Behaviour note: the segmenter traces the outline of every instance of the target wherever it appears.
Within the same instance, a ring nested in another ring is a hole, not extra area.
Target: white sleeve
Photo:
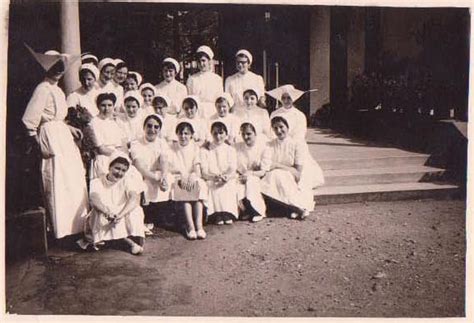
[[[36,87],[23,115],[22,120],[27,130],[29,136],[33,136],[37,134],[37,130],[41,121],[41,118],[44,110],[47,105],[48,97],[50,94],[46,87],[41,84]]]

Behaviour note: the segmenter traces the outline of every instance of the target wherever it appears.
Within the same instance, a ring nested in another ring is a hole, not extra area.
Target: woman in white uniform
[[[68,95],[67,100],[68,107],[76,108],[81,107],[86,109],[92,117],[96,116],[100,112],[97,108],[96,102],[96,98],[98,94],[97,90],[94,86],[99,77],[99,72],[97,68],[92,64],[84,64],[80,67],[79,74],[79,78],[81,85],[81,87]]]
[[[122,86],[114,81],[115,69],[117,62],[116,60],[109,58],[105,58],[100,61],[98,66],[99,72],[99,79],[96,84],[96,87],[99,93],[114,93],[116,98],[115,107],[118,113],[123,113],[123,99],[124,91]]]
[[[257,105],[259,94],[255,89],[246,89],[243,94],[245,103],[245,109],[236,111],[234,114],[239,120],[240,124],[250,121],[252,121],[257,131],[257,135],[263,135],[266,140],[269,140],[272,136],[270,121],[269,115],[267,110],[259,107]]]
[[[271,120],[272,128],[277,138],[274,139],[267,145],[271,155],[271,164],[270,169],[265,175],[261,182],[261,189],[263,194],[268,197],[270,203],[276,203],[290,212],[289,217],[294,219],[298,218],[303,219],[314,209],[313,194],[311,187],[306,182],[301,180],[305,154],[304,147],[301,142],[296,141],[288,135],[289,129],[288,122],[282,116],[276,116]]]
[[[81,131],[66,124],[67,106],[65,95],[57,84],[63,75],[68,64],[68,56],[54,51],[49,51],[44,54],[32,52],[35,58],[42,66],[46,72],[45,79],[36,87],[23,115],[22,121],[25,126],[31,141],[38,145],[42,154],[41,172],[46,208],[49,214],[56,238],[61,238],[65,236],[82,232],[88,205],[88,200],[85,173],[79,150],[74,141],[74,137],[78,139],[82,137]]]
[[[180,64],[173,58],[168,57],[163,60],[162,65],[162,71],[163,81],[156,85],[156,93],[160,95],[165,95],[170,99],[170,103],[168,107],[168,113],[170,114],[177,115],[181,110],[181,104],[184,99],[188,94],[188,91],[185,85],[180,82],[176,80],[176,76],[180,71]]]
[[[301,142],[305,149],[305,165],[302,176],[302,180],[308,182],[310,186],[314,188],[323,185],[325,181],[322,169],[314,159],[309,151],[309,148],[306,142],[307,123],[306,116],[298,109],[294,106],[294,102],[300,98],[305,92],[294,88],[294,85],[284,85],[266,93],[281,102],[282,106],[271,114],[271,118],[278,116],[284,117],[287,121],[289,126],[289,131],[288,135],[295,140]]]
[[[253,89],[261,96],[257,97],[259,106],[265,106],[265,85],[263,77],[250,71],[253,60],[251,53],[248,50],[242,49],[235,54],[237,72],[234,74],[226,78],[225,83],[225,92],[230,93],[234,100],[235,104],[233,107],[232,112],[239,111],[245,109],[245,104],[243,96],[243,92],[248,89]]]
[[[196,52],[198,63],[199,71],[189,77],[186,84],[189,95],[193,95],[198,97],[200,102],[199,112],[202,117],[207,120],[215,113],[215,101],[223,91],[223,82],[221,77],[212,71],[212,67],[214,54],[211,48],[207,46],[200,46]]]
[[[171,104],[171,100],[165,95],[159,94],[152,99],[153,111],[148,110],[148,114],[156,114],[161,117],[162,125],[160,133],[160,137],[166,140],[168,144],[172,144],[172,142],[177,140],[175,132],[178,118],[177,120],[176,114],[167,113]]]
[[[127,139],[127,143],[128,149],[135,142],[139,140],[143,135],[143,122],[146,116],[146,114],[144,110],[140,108],[141,100],[141,96],[136,91],[126,92],[124,99],[125,113],[119,119],[118,117],[116,121],[118,125]]]

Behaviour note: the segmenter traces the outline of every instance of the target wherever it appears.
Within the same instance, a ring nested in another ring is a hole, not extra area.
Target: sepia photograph
[[[12,0],[6,5],[5,108],[4,314],[5,318],[75,316],[126,318],[238,319],[363,318],[415,318],[468,319],[468,214],[468,126],[471,41],[471,10],[468,4],[421,7],[347,4],[243,2],[215,3],[144,1],[50,1]]]

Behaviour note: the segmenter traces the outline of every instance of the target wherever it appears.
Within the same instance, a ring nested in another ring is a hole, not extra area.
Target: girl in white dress
[[[160,131],[162,124],[161,118],[157,115],[153,114],[146,117],[143,124],[143,136],[135,143],[131,146],[130,153],[133,164],[142,175],[145,185],[143,204],[145,212],[145,224],[151,224],[157,222],[163,223],[162,219],[164,219],[167,214],[171,210],[171,206],[169,205],[171,184],[173,181],[172,175],[168,171],[168,159],[170,154],[169,147],[166,141],[159,137]],[[149,229],[153,227],[148,226]]]
[[[195,96],[190,95],[185,98],[182,103],[182,107],[181,116],[179,117],[177,122],[189,122],[193,127],[194,131],[193,140],[200,145],[204,143],[207,137],[207,122],[204,118],[199,115],[200,103],[199,99]]]
[[[266,140],[268,140],[272,137],[271,131],[270,120],[269,116],[268,111],[264,109],[257,106],[258,99],[258,95],[256,91],[252,89],[249,89],[243,92],[244,101],[246,105],[245,109],[238,110],[234,113],[240,120],[240,124],[247,122],[251,120],[255,127],[257,131],[257,135],[259,136],[263,135]]]
[[[200,46],[196,51],[196,56],[198,63],[199,71],[188,78],[187,83],[188,94],[197,96],[201,104],[199,108],[199,112],[200,116],[207,120],[214,114],[215,110],[214,104],[219,95],[223,92],[223,82],[221,77],[213,72],[212,67],[214,54],[211,48],[207,46]]]
[[[212,124],[211,130],[213,141],[209,147],[201,149],[201,165],[202,177],[207,183],[209,191],[208,201],[207,205],[208,215],[215,219],[216,224],[232,224],[238,217],[236,169],[237,169],[237,158],[235,149],[226,143],[227,135],[227,129],[224,123],[217,121]]]
[[[278,116],[282,116],[287,120],[289,127],[288,135],[297,141],[301,142],[305,149],[305,164],[303,168],[302,180],[307,181],[312,188],[315,188],[324,184],[324,175],[322,170],[318,163],[314,159],[309,151],[309,148],[306,142],[307,122],[306,117],[303,112],[302,112],[294,106],[294,102],[300,98],[305,92],[294,88],[294,85],[284,85],[268,92],[266,92],[280,102],[283,106],[271,113],[271,118]]]
[[[141,85],[140,84],[139,91],[142,97],[142,102],[144,103],[140,106],[147,116],[149,113],[147,112],[153,109],[152,102],[153,99],[156,93],[156,90],[154,86],[150,83],[145,83]]]
[[[106,241],[121,239],[125,241],[130,247],[130,252],[135,255],[142,254],[144,242],[143,210],[140,205],[140,194],[143,190],[143,182],[139,181],[134,181],[134,177],[127,175],[130,166],[130,162],[125,154],[114,154],[106,174],[91,181],[90,190],[90,202],[92,209],[87,218],[87,224],[85,228],[85,239],[78,240],[78,244],[85,250],[90,243],[97,250],[97,246]],[[138,238],[138,243],[132,240],[132,236]]]
[[[96,154],[92,163],[91,178],[96,178],[106,174],[108,170],[110,162],[110,156],[118,151],[127,152],[127,138],[116,122],[113,118],[114,112],[114,106],[116,98],[113,93],[101,93],[97,98],[97,104],[100,114],[93,118],[89,125],[94,136],[95,140],[95,150]]]
[[[226,142],[232,145],[234,144],[239,132],[239,119],[232,113],[230,113],[230,109],[234,103],[231,95],[227,93],[222,93],[217,99],[215,103],[216,113],[212,116],[210,118],[208,125],[208,134],[212,133],[210,127],[214,122],[219,121],[225,124],[227,128],[228,132],[228,136]],[[213,136],[209,135],[207,140],[212,141],[212,137]]]
[[[167,96],[170,100],[168,107],[169,108],[168,113],[170,114],[177,115],[181,110],[181,104],[184,98],[188,95],[188,91],[185,85],[180,82],[176,80],[176,76],[180,71],[180,64],[174,58],[168,57],[163,60],[162,67],[162,71],[163,81],[156,85],[157,94],[163,95]],[[173,131],[174,134],[174,128]]]
[[[116,121],[126,138],[127,142],[127,147],[130,147],[132,143],[136,142],[143,134],[143,122],[146,115],[145,111],[140,108],[141,100],[141,96],[137,92],[133,91],[126,93],[124,98],[125,114],[117,118]]]
[[[266,213],[266,206],[262,195],[260,182],[266,172],[270,170],[271,162],[271,155],[270,151],[267,147],[266,143],[262,138],[257,136],[256,129],[252,123],[248,122],[241,125],[240,130],[243,141],[236,144],[235,146],[237,153],[237,173],[239,174],[238,183],[238,192],[239,208],[242,214],[241,219],[251,219],[252,222],[257,222],[262,220]]]
[[[276,202],[282,206],[286,207],[290,213],[290,218],[295,218],[304,219],[314,209],[313,194],[311,187],[306,182],[301,180],[301,175],[303,167],[305,155],[304,148],[300,142],[294,140],[288,136],[289,127],[287,122],[281,115],[273,118],[271,122],[273,130],[277,138],[271,141],[268,145],[271,155],[272,162],[269,170],[265,175],[261,183],[262,194],[270,198],[269,202]]]
[[[165,139],[170,145],[177,140],[175,130],[176,132],[177,119],[176,115],[168,112],[171,101],[166,95],[159,94],[153,98],[152,103],[153,110],[148,110],[150,114],[156,114],[160,116],[162,121],[162,127],[160,133],[161,138]]]
[[[57,84],[63,75],[68,64],[68,57],[55,51],[49,51],[44,54],[37,53],[31,50],[34,56],[46,71],[44,80],[36,87],[23,115],[22,121],[26,128],[29,140],[41,155],[41,175],[45,205],[51,220],[56,238],[61,238],[68,235],[80,233],[83,227],[88,205],[87,188],[85,178],[85,173],[79,150],[74,142],[74,138],[80,139],[82,135],[80,130],[66,124],[67,107],[65,95]]]
[[[170,170],[174,176],[174,181],[171,192],[172,200],[176,201],[178,208],[183,208],[186,222],[186,237],[190,240],[206,238],[206,233],[203,228],[203,203],[207,198],[207,188],[205,183],[201,178],[201,174],[200,147],[192,140],[194,130],[191,124],[187,122],[180,122],[176,128],[176,134],[178,138],[178,142],[174,143],[171,148],[170,160],[169,164]]]

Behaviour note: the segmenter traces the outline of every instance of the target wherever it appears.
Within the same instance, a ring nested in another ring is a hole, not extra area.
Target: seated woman
[[[187,122],[180,122],[176,128],[176,133],[178,140],[171,146],[171,150],[169,162],[170,170],[174,177],[174,182],[172,186],[171,196],[173,201],[176,201],[177,206],[183,209],[186,221],[186,236],[189,240],[202,239],[206,239],[206,233],[203,228],[203,203],[207,198],[207,186],[201,178],[200,162],[200,149],[193,139],[194,130],[192,125]]]
[[[281,116],[287,120],[289,127],[288,135],[295,140],[301,142],[305,149],[305,165],[302,176],[302,181],[307,181],[312,188],[320,186],[325,183],[323,172],[321,168],[311,155],[309,148],[306,142],[307,122],[305,114],[294,106],[294,102],[300,98],[305,92],[297,89],[292,85],[284,85],[268,92],[266,92],[280,102],[282,106],[273,112],[270,117]]]
[[[215,219],[216,224],[232,224],[234,220],[237,220],[238,216],[236,176],[237,162],[237,158],[235,149],[226,143],[227,135],[228,131],[224,123],[217,121],[212,124],[211,129],[213,140],[209,147],[201,149],[201,166],[202,178],[207,182],[209,193],[207,207],[209,216]]]
[[[168,155],[170,154],[168,145],[164,139],[159,138],[162,121],[158,115],[154,114],[146,117],[143,126],[144,135],[135,143],[131,146],[130,153],[132,158],[133,164],[143,177],[145,187],[143,203],[145,212],[145,223],[148,229],[152,229],[153,222],[166,222],[162,220],[167,216],[171,209],[169,204],[170,198],[170,190],[173,180],[171,175],[168,171]]]
[[[276,116],[271,121],[272,128],[277,138],[272,140],[268,145],[269,152],[271,155],[271,162],[270,171],[267,172],[262,180],[261,185],[262,194],[269,198],[269,202],[275,202],[281,206],[286,207],[290,214],[290,218],[294,218],[304,219],[314,209],[313,194],[311,187],[305,182],[301,180],[301,175],[303,168],[305,155],[304,148],[300,142],[294,140],[288,136],[289,127],[286,119],[280,116]]]
[[[171,102],[167,96],[159,94],[152,99],[152,106],[153,110],[148,110],[150,114],[156,114],[161,117],[162,123],[162,127],[160,133],[161,138],[165,139],[169,143],[167,144],[172,144],[172,142],[177,140],[175,132],[176,129],[177,119],[176,115],[168,113]]]
[[[195,96],[190,95],[185,98],[182,103],[182,110],[178,118],[177,122],[188,122],[193,126],[194,132],[193,138],[195,142],[201,145],[204,143],[207,137],[207,120],[201,117],[198,112],[199,108],[199,99]]]
[[[250,121],[241,125],[240,132],[242,136],[243,142],[238,142],[235,146],[237,153],[237,172],[239,176],[238,192],[239,208],[241,212],[241,219],[249,219],[253,222],[261,221],[265,217],[266,211],[266,206],[261,193],[260,181],[270,168],[271,162],[271,156],[264,140],[259,136],[257,136],[255,127]]]
[[[99,245],[107,241],[121,239],[125,241],[130,247],[130,252],[135,255],[141,254],[143,251],[144,240],[143,211],[140,205],[140,194],[143,190],[143,183],[139,181],[134,181],[127,173],[130,167],[130,163],[126,155],[122,153],[115,153],[112,158],[107,174],[95,179],[91,181],[90,190],[90,199],[91,211],[88,215],[85,232],[85,238],[78,241],[79,246],[85,250],[91,244],[96,251]],[[138,243],[132,240],[132,236],[138,238]]]
[[[127,92],[124,98],[125,114],[120,117],[116,119],[117,124],[125,136],[127,141],[127,146],[130,147],[132,143],[136,142],[140,138],[143,136],[143,122],[146,115],[143,109],[140,108],[141,98],[139,94],[135,92]]]
[[[114,112],[114,105],[116,101],[116,96],[112,93],[102,93],[98,95],[96,102],[100,112],[89,124],[90,129],[93,134],[95,142],[95,156],[92,164],[91,179],[99,177],[106,174],[108,171],[110,160],[110,156],[117,151],[127,152],[126,143],[126,137],[113,118]]]

